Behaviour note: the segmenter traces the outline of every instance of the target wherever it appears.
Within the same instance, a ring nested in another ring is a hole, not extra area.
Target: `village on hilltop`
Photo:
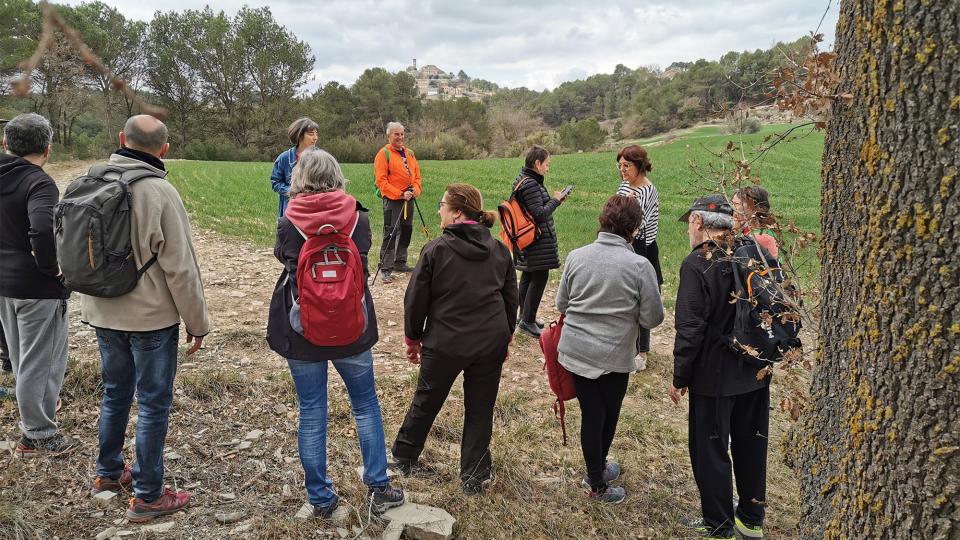
[[[418,69],[415,57],[411,64],[404,70],[416,79],[418,91],[425,99],[439,100],[466,97],[473,101],[481,101],[484,96],[493,95],[493,89],[479,88],[462,70],[457,74],[447,73],[435,65],[429,64]]]

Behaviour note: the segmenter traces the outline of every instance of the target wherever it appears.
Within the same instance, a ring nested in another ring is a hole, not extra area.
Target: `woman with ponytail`
[[[470,184],[454,184],[447,187],[438,208],[444,234],[424,246],[405,292],[405,338],[408,360],[420,368],[416,392],[391,450],[401,473],[408,474],[417,463],[432,425],[458,375],[463,372],[464,423],[461,447],[460,475],[464,493],[479,494],[490,479],[492,466],[489,445],[492,434],[494,409],[501,373],[517,318],[518,292],[513,260],[508,249],[491,235],[489,230],[495,222],[495,213],[484,211],[481,193]]]

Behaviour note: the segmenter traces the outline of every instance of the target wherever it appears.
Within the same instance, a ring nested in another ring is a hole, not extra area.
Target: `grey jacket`
[[[605,372],[627,373],[633,371],[640,327],[651,329],[659,325],[664,319],[663,305],[654,269],[647,259],[635,253],[626,240],[615,234],[601,232],[594,243],[571,251],[567,258],[556,298],[557,309],[566,316],[559,347],[561,364],[571,372],[589,378],[595,378]]]

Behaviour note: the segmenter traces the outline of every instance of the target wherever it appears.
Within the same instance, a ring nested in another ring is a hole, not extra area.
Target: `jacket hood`
[[[299,229],[307,234],[317,234],[321,226],[330,224],[341,233],[351,235],[351,229],[355,226],[355,216],[359,208],[356,199],[342,191],[329,192],[297,196],[289,202],[284,215]]]
[[[0,153],[0,194],[5,195],[11,195],[17,190],[23,180],[32,174],[43,170],[41,168],[27,161],[20,157],[4,153]]]
[[[491,254],[497,243],[486,226],[474,223],[458,223],[447,226],[444,230],[443,241],[459,255],[468,260],[475,261],[486,260]]]

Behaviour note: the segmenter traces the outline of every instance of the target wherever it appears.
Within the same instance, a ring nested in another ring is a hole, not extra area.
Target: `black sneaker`
[[[69,439],[63,436],[61,432],[44,439],[31,439],[23,435],[16,449],[17,455],[22,458],[30,458],[37,457],[43,454],[54,456],[64,455],[80,447],[80,442],[74,439]]]
[[[0,371],[7,372],[12,372],[12,367],[11,360],[8,358],[3,358],[1,363],[0,364]]]
[[[462,490],[465,495],[471,496],[481,494],[493,481],[493,477],[489,477],[482,479],[472,478],[462,482]]]
[[[545,326],[545,324],[543,321],[537,320],[535,322],[536,326],[542,330]]]
[[[394,462],[388,465],[403,477],[407,477],[412,475],[414,469],[417,465],[417,460],[398,459],[394,458]]]
[[[541,329],[534,323],[524,321],[520,320],[517,324],[517,330],[522,332],[532,337],[539,339],[541,333]]]
[[[371,510],[376,514],[381,514],[391,508],[401,506],[405,501],[405,494],[401,489],[387,485],[383,486],[373,486],[369,488],[368,499]]]
[[[396,265],[395,265],[393,269],[394,272],[405,273],[409,273],[411,272],[415,269],[405,263],[402,264]]]

